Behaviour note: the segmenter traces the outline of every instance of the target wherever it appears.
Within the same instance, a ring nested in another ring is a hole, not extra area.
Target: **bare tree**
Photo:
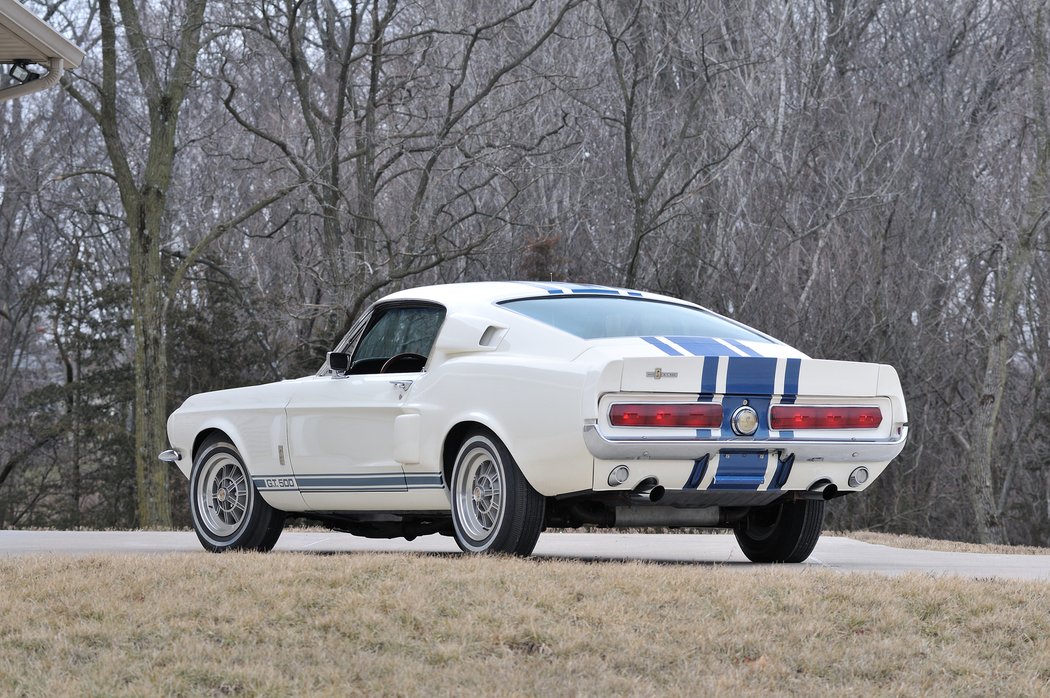
[[[167,521],[167,470],[154,462],[171,396],[286,375],[317,365],[323,348],[374,295],[406,284],[525,276],[626,284],[676,294],[735,315],[819,357],[889,362],[898,368],[907,393],[912,433],[905,452],[864,496],[839,500],[831,510],[831,523],[975,540],[1050,541],[1050,394],[1047,390],[1050,245],[1048,241],[1045,1],[825,0],[815,3],[706,0],[565,0],[555,3],[278,0],[235,4],[52,1],[38,13],[68,24],[89,55],[66,89],[0,110],[0,521],[5,525],[147,525]],[[136,440],[135,475],[121,460],[132,424]],[[49,116],[65,126],[47,136],[34,126]]]
[[[968,469],[972,505],[975,513],[978,536],[983,543],[1007,543],[1008,538],[994,491],[993,468],[997,460],[997,444],[1002,437],[999,417],[1005,395],[1009,362],[1015,350],[1020,310],[1028,295],[1029,279],[1035,248],[1044,248],[1050,221],[1050,127],[1046,102],[1048,85],[1047,62],[1049,58],[1045,6],[1040,4],[1025,27],[1031,47],[1032,57],[1028,74],[1028,93],[1032,101],[1019,140],[1029,146],[1019,151],[1018,170],[1027,173],[1012,227],[1000,242],[995,273],[994,299],[991,303],[986,350],[977,402],[971,424],[970,437],[972,441]]]
[[[118,188],[127,226],[133,319],[135,330],[135,454],[139,523],[143,526],[169,526],[172,520],[168,489],[168,465],[157,461],[157,455],[166,445],[165,419],[169,407],[166,382],[168,358],[164,337],[167,311],[185,273],[212,242],[239,223],[290,191],[282,188],[211,228],[195,245],[171,275],[165,273],[162,251],[171,236],[165,219],[169,212],[168,196],[179,145],[177,141],[179,120],[188,91],[192,89],[198,56],[206,38],[203,33],[207,0],[188,0],[183,8],[169,7],[166,16],[177,18],[173,28],[151,34],[135,0],[118,0],[119,13],[110,0],[99,1],[99,26],[101,41],[101,77],[97,80],[66,81],[65,88],[97,123],[103,139],[111,168],[108,173]],[[127,112],[141,99],[145,122],[141,131]],[[133,70],[137,84],[118,78]],[[146,150],[145,159],[140,158],[139,147]],[[153,6],[145,6],[147,20]]]
[[[310,280],[301,292],[310,302],[300,328],[302,341],[330,341],[377,291],[449,265],[486,247],[495,235],[508,228],[507,210],[528,182],[520,168],[552,133],[509,134],[507,128],[544,87],[528,85],[528,65],[578,4],[577,0],[546,6],[531,0],[508,8],[484,7],[468,13],[456,3],[426,7],[412,2],[352,2],[343,11],[323,2],[269,2],[230,20],[242,29],[240,44],[287,74],[292,93],[275,94],[269,108],[258,109],[243,85],[251,83],[240,63],[225,62],[217,68],[228,88],[224,100],[231,116],[304,183],[311,199],[308,220],[299,224],[306,240],[313,236],[310,223],[316,222],[318,246],[296,245],[297,278]],[[328,319],[315,329],[317,318]]]

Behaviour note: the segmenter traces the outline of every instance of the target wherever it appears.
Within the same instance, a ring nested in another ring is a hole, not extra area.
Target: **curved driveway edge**
[[[847,572],[863,572],[893,575],[911,573],[946,575],[974,578],[1005,578],[1050,581],[1050,555],[1023,555],[946,552],[892,548],[841,537],[825,536],[818,543],[814,553],[804,564],[780,566],[785,570],[804,570],[819,567]],[[732,535],[547,533],[541,536],[533,556],[544,558],[595,561],[629,560],[671,564],[727,565],[744,570],[768,567],[749,563],[740,551]],[[124,532],[74,531],[0,531],[0,556],[63,554],[205,553],[192,532],[136,531]],[[458,546],[448,537],[428,536],[411,541],[366,539],[340,533],[292,531],[284,532],[275,548],[277,552],[330,553],[377,552],[404,552],[459,554]]]

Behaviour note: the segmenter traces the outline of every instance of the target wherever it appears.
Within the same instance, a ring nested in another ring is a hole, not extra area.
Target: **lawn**
[[[416,554],[199,554],[0,558],[0,694],[44,696],[85,695],[616,695],[786,693],[923,695],[933,693],[1032,695],[1047,692],[1050,673],[1050,584],[915,576],[893,577],[847,574],[803,566],[691,565],[503,559]]]

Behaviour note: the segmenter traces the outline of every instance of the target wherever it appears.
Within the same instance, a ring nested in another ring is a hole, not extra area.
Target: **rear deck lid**
[[[622,363],[621,390],[628,392],[665,392],[755,396],[798,395],[850,397],[874,396],[878,394],[879,364],[819,360],[796,357],[686,356],[666,357],[626,357]]]

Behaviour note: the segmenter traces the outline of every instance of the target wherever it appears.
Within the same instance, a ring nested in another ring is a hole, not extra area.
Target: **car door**
[[[444,317],[444,309],[437,305],[395,304],[375,309],[359,337],[353,337],[343,351],[351,356],[347,372],[329,370],[300,383],[287,406],[288,448],[296,481],[308,508],[315,511],[380,510],[397,506],[407,491],[404,469],[394,458],[394,419],[403,413],[402,406],[422,373],[434,339]]]

